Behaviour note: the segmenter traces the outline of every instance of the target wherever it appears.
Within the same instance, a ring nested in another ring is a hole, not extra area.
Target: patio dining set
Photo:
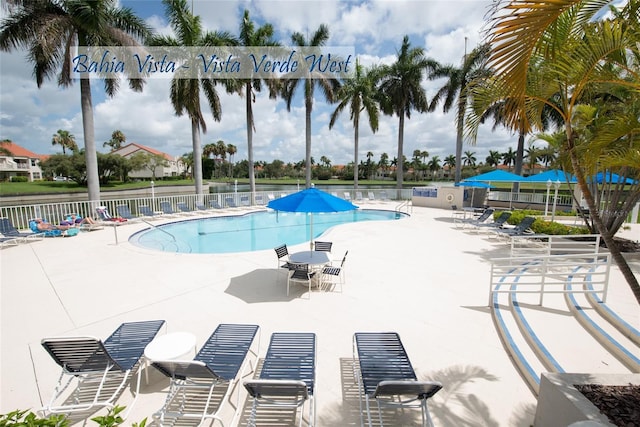
[[[277,258],[277,268],[287,270],[287,297],[289,294],[291,284],[299,284],[307,287],[309,299],[313,288],[328,290],[337,290],[341,293],[345,280],[344,267],[348,253],[347,250],[341,259],[335,260],[330,259],[333,242],[319,241],[314,241],[313,246],[311,250],[298,252],[290,254],[286,244],[274,248]]]

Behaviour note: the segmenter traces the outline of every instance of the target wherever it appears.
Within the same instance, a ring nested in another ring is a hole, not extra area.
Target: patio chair
[[[250,199],[248,195],[241,195],[240,198],[240,206],[245,207],[249,207],[251,206]]]
[[[256,420],[260,406],[271,409],[295,409],[294,417],[297,417],[297,412],[300,408],[300,416],[299,425],[302,426],[304,415],[304,405],[308,401],[309,408],[307,425],[311,426],[315,425],[315,403],[314,396],[316,353],[316,335],[312,333],[299,332],[295,333],[281,332],[272,334],[264,362],[258,379],[245,381],[244,386],[253,399],[250,419],[248,425],[252,426],[259,425]],[[273,414],[270,410],[268,414],[269,419],[273,419]]]
[[[338,266],[329,265],[324,267],[321,272],[322,276],[322,285],[328,285],[334,287],[338,284],[340,285],[340,292],[342,292],[342,288],[345,282],[344,266],[348,252],[347,250]]]
[[[488,220],[493,214],[495,210],[492,208],[487,208],[476,218],[454,218],[454,223],[457,228],[463,228],[467,225],[473,226],[481,224]]]
[[[289,262],[288,265],[289,272],[290,272],[287,283],[287,296],[289,295],[289,291],[291,283],[307,284],[308,288],[309,294],[309,300],[311,293],[312,281],[317,273],[311,270],[309,264],[305,263],[304,264]]]
[[[261,206],[265,204],[264,201],[263,195],[261,194],[256,194],[255,197],[255,201],[256,205],[257,205]]]
[[[344,192],[343,195],[344,195],[344,199],[348,201],[352,201],[350,192]]]
[[[131,410],[139,395],[141,375],[140,363],[146,346],[151,342],[165,323],[165,320],[155,320],[123,323],[104,341],[93,337],[62,337],[46,338],[40,343],[62,369],[62,371],[52,397],[48,404],[41,409],[45,416],[54,413],[74,413],[94,410],[103,407],[111,408],[137,369],[137,380],[133,402],[128,404],[127,415]],[[70,396],[64,396],[65,392],[74,380],[77,384]]]
[[[225,199],[225,203],[227,207],[234,208],[238,208],[238,206],[235,201],[233,197],[226,197]]]
[[[285,244],[275,248],[274,249],[276,253],[278,263],[277,268],[286,268],[288,269],[289,260],[289,256],[288,249],[286,244]]]
[[[123,218],[130,221],[135,219],[135,218],[132,214],[130,209],[128,205],[117,205],[116,207],[116,211],[119,217]]]
[[[178,213],[174,211],[172,206],[170,202],[168,201],[160,201],[160,209],[164,215],[172,216],[176,216]]]
[[[314,241],[314,250],[316,251],[331,252],[332,246],[332,242],[316,241]]]
[[[17,238],[7,237],[0,237],[0,247],[10,246],[14,246],[19,244],[19,240]]]
[[[373,191],[369,191],[368,194],[368,200],[371,201],[375,201],[376,199],[375,200],[375,195]]]
[[[519,236],[525,234],[533,234],[533,232],[529,229],[536,220],[536,217],[524,217],[519,223],[512,228],[499,228],[493,231],[497,237],[504,237]]]
[[[364,396],[365,408],[368,424],[372,427],[372,416],[371,399],[375,400],[378,406],[379,426],[383,426],[383,417],[381,411],[383,407],[398,408],[420,408],[423,427],[433,426],[427,405],[427,400],[438,392],[442,387],[442,383],[427,381],[418,381],[414,370],[398,334],[394,332],[364,332],[354,334],[353,343],[353,355],[354,371],[358,383],[361,420],[364,426],[362,404]]]
[[[260,326],[240,324],[219,324],[192,361],[182,360],[153,361],[152,365],[170,379],[170,387],[163,407],[152,416],[160,425],[171,424],[179,420],[186,419],[200,420],[198,426],[207,420],[212,424],[217,420],[224,425],[220,412],[226,401],[231,401],[231,396],[239,379],[246,375],[247,366],[254,370],[248,353],[253,353],[253,360],[257,359],[257,351],[251,351]],[[212,394],[217,387],[226,387],[221,396]],[[237,408],[236,402],[232,405]]]
[[[212,199],[211,201],[210,199],[210,204],[211,208],[216,209],[223,209],[222,207],[216,199]]]
[[[512,212],[504,211],[492,222],[486,222],[475,224],[471,224],[474,228],[478,232],[484,229],[489,231],[497,229],[501,229],[510,217]]]
[[[363,200],[363,196],[362,192],[358,191],[357,191],[355,195],[355,200],[357,201],[361,201]]]
[[[388,196],[386,191],[382,191],[380,192],[381,200],[386,201],[388,200]]]
[[[38,230],[34,230],[27,232],[22,232],[17,229],[13,224],[9,218],[4,217],[0,219],[0,233],[4,237],[3,241],[8,243],[12,239],[17,243],[21,242],[25,242],[29,240],[39,240],[44,237],[44,233]]]
[[[200,202],[196,202],[195,205],[196,209],[199,210],[203,211],[207,210],[207,208],[204,204]]]
[[[188,214],[189,215],[194,213],[194,210],[189,207],[185,202],[178,202],[176,205],[176,206],[180,213]]]
[[[147,216],[152,217],[156,216],[156,213],[147,205],[140,205],[138,208],[139,214],[142,216]]]

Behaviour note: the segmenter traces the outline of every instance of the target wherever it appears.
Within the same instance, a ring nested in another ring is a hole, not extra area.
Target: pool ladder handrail
[[[177,241],[174,235],[173,235],[167,231],[161,228],[156,226],[156,225],[151,223],[143,218],[140,218],[142,222],[146,223],[146,224],[155,229],[164,233],[168,235],[172,238],[174,242],[178,242]]]

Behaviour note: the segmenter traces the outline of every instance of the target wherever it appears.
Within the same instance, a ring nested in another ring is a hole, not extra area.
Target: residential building
[[[40,161],[45,160],[48,156],[34,153],[10,141],[4,141],[1,145],[3,150],[0,154],[0,181],[9,181],[14,177],[26,177],[29,182],[42,179],[42,171],[40,167]]]
[[[132,178],[151,179],[155,174],[155,178],[178,176],[185,172],[185,166],[181,161],[179,156],[173,157],[168,154],[152,148],[136,143],[130,143],[116,150],[112,150],[111,154],[115,154],[120,155],[126,158],[129,158],[138,153],[142,152],[148,154],[162,156],[166,161],[166,165],[157,166],[153,172],[148,168],[130,172],[129,175]]]

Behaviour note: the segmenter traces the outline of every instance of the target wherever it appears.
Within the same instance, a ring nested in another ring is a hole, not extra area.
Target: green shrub
[[[22,176],[12,176],[10,180],[12,182],[29,182],[29,181],[28,177]]]
[[[532,224],[531,228],[535,233],[553,235],[569,235],[590,234],[588,228],[583,226],[579,227],[567,225],[555,222],[547,221],[539,218]],[[522,221],[527,216],[541,216],[544,212],[533,210],[514,210],[506,223],[512,225],[516,225]],[[494,214],[494,219],[498,217],[503,211],[496,211]]]
[[[64,415],[51,415],[45,418],[40,417],[34,413],[27,410],[22,411],[18,410],[5,414],[0,414],[0,427],[69,427],[69,422]],[[123,406],[114,406],[103,416],[97,416],[90,419],[102,427],[114,427],[122,425],[125,422],[119,414],[126,408]],[[131,427],[145,427],[147,420],[145,417],[140,423],[132,423]]]

